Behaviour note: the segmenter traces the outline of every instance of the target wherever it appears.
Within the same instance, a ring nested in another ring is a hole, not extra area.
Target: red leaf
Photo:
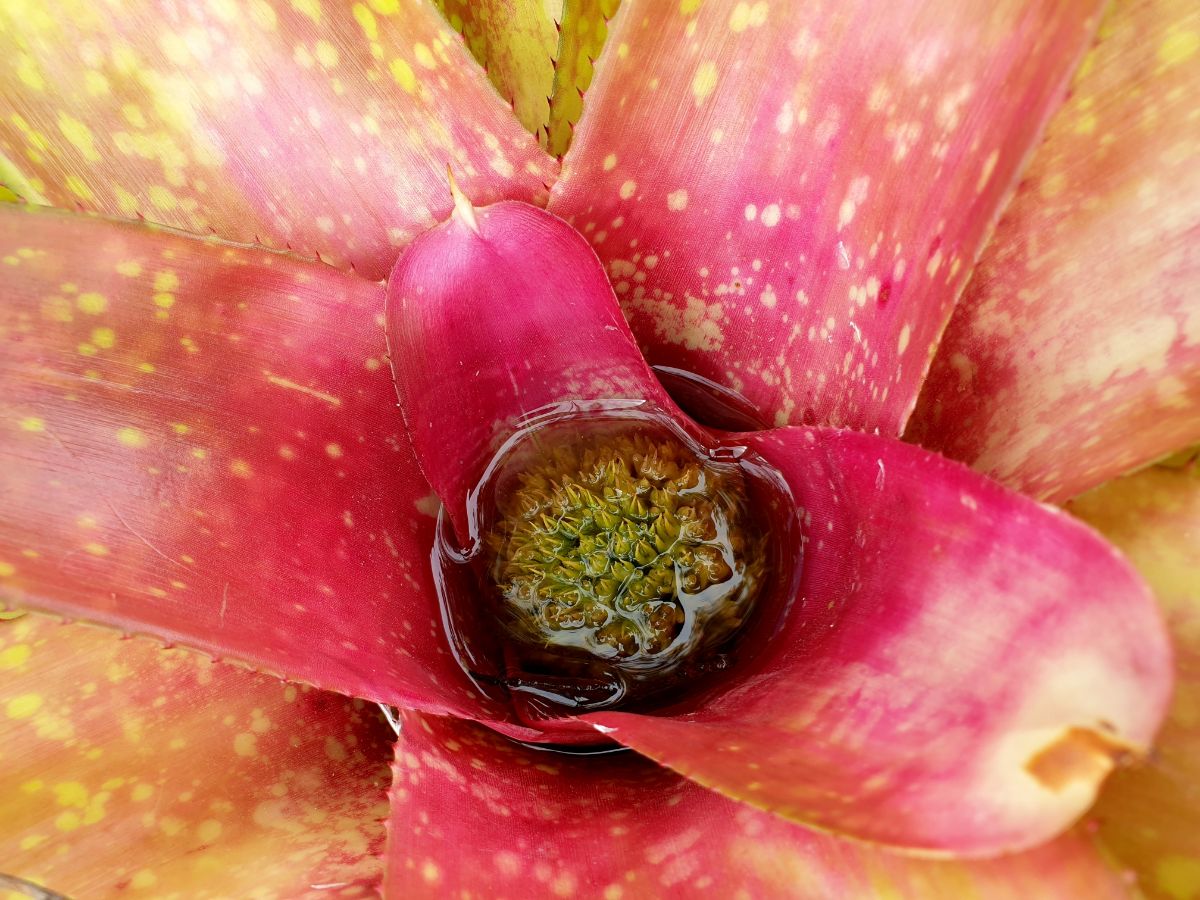
[[[833,424],[899,434],[914,402],[933,348],[1027,153],[1034,146],[1092,32],[1098,2],[990,0],[882,4],[865,0],[770,4],[714,0],[705,3],[626,0],[617,15],[550,207],[589,237],[609,270],[635,333],[652,363],[684,368],[739,389],[776,423]]]
[[[687,706],[654,716],[605,711],[586,716],[617,740],[716,790],[797,821],[881,843],[957,855],[989,855],[1033,846],[1061,832],[1090,805],[1100,782],[1119,759],[1145,751],[1165,713],[1172,678],[1169,644],[1152,596],[1127,564],[1091,532],[1059,512],[1012,493],[963,467],[899,442],[848,431],[787,429],[742,436],[787,478],[803,513],[806,536],[799,593],[773,638],[727,691],[697,710]]]
[[[427,487],[408,448],[384,360],[382,286],[278,254],[67,214],[0,208],[0,257],[13,263],[0,308],[0,468],[4,473],[4,500],[0,508],[0,590],[12,601],[161,636],[308,682],[375,699],[461,713],[478,709],[443,646],[427,560],[434,522]]]
[[[467,534],[465,502],[495,451],[523,416],[548,405],[569,400],[616,399],[649,400],[664,409],[675,409],[641,356],[594,253],[579,234],[548,213],[525,204],[505,203],[472,211],[470,207],[415,240],[394,268],[388,284],[388,327],[393,369],[407,428],[424,472],[444,503],[460,537]]]
[[[385,885],[391,895],[415,898],[456,896],[469,891],[473,896],[539,898],[573,896],[606,898],[789,897],[875,900],[881,896],[917,898],[969,896],[978,900],[1023,900],[1031,896],[1119,899],[1128,896],[1125,878],[1106,865],[1087,839],[1074,833],[1029,853],[986,862],[917,860],[818,834],[712,793],[634,754],[578,759],[519,747],[468,723],[408,714],[396,755]]]

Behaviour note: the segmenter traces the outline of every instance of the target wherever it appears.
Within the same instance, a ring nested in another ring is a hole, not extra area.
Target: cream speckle
[[[781,210],[779,204],[771,203],[762,210],[760,217],[761,224],[767,227],[774,227],[778,225],[781,219]]]
[[[903,355],[908,347],[911,337],[911,327],[906,323],[902,328],[899,334],[897,347],[899,355]]]
[[[632,180],[627,180],[619,187],[619,195],[623,200],[627,200],[633,197],[637,189],[637,184]]]
[[[703,103],[714,91],[718,80],[717,65],[711,61],[705,61],[698,69],[692,81],[692,93],[697,104]]]
[[[667,195],[667,206],[672,211],[681,211],[687,208],[688,200],[688,192],[682,188]]]

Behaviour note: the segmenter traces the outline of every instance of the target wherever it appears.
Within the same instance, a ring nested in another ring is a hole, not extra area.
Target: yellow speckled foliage
[[[0,821],[4,825],[1,845],[20,850],[20,875],[72,897],[221,898],[371,897],[380,872],[390,733],[374,706],[258,675],[143,639],[123,639],[104,631],[31,614],[0,623]],[[7,870],[14,853],[0,850],[0,872]],[[335,895],[321,885],[343,885]]]
[[[1140,886],[1149,897],[1165,900],[1192,900],[1200,896],[1200,464],[1192,462],[1177,468],[1156,467],[1109,483],[1075,500],[1070,510],[1101,531],[1127,555],[1152,586],[1163,605],[1175,644],[1178,682],[1171,712],[1158,742],[1156,754],[1146,766],[1115,775],[1092,814],[1100,824],[1100,838],[1123,863],[1138,873]]]

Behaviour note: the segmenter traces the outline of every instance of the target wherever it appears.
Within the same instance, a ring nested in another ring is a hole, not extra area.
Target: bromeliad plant
[[[974,262],[1096,27],[1097,4],[626,3],[561,170],[513,121],[431,9],[379,0],[370,4],[124,5],[119,28],[101,7],[56,20],[36,9],[3,11],[4,83],[18,106],[0,126],[15,193],[216,235],[16,206],[0,213],[4,265],[0,579],[16,604],[153,634],[305,683],[401,708],[384,883],[393,896],[493,891],[615,897],[745,891],[819,896],[972,883],[1003,897],[1057,871],[1063,890],[1117,896],[1124,887],[1077,834],[998,863],[935,864],[893,854],[990,857],[1051,841],[1084,812],[1113,766],[1144,755],[1167,708],[1171,654],[1151,595],[1126,563],[1085,526],[962,465],[898,440],[952,309],[960,304],[911,432],[1040,498],[1061,499],[1195,437],[1196,325],[1180,294],[1196,275],[1179,242],[1195,221],[1196,175],[1184,165],[1195,127],[1182,113],[1197,51],[1168,2],[1118,8],[961,301]],[[9,700],[8,719],[69,740],[32,691]],[[85,800],[66,832],[104,819],[89,803],[134,788],[108,781],[55,794]],[[1113,224],[1155,198],[1171,208],[1113,250]],[[45,877],[57,840],[24,835],[19,875]],[[561,55],[588,29],[587,5],[566,4]],[[1080,134],[1098,146],[1095,171],[1062,162]],[[1131,73],[1154,77],[1149,95],[1104,96]],[[235,736],[236,754],[251,758],[271,723]],[[1078,336],[1060,326],[1063,307],[1098,319]],[[451,215],[442,168],[448,161],[464,180]],[[209,809],[206,833],[215,847],[231,810]],[[1130,172],[1152,152],[1158,179]],[[552,756],[560,748],[637,752]],[[227,241],[255,239],[297,254]]]

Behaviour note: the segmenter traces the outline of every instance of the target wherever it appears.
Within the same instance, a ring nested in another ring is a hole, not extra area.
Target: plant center
[[[535,459],[520,473],[499,504],[499,521],[490,535],[494,577],[510,631],[525,644],[608,660],[624,670],[645,672],[671,667],[697,651],[720,646],[742,626],[765,577],[762,541],[748,528],[744,476],[737,466],[708,463],[673,439],[610,434],[605,437],[556,446]]]

